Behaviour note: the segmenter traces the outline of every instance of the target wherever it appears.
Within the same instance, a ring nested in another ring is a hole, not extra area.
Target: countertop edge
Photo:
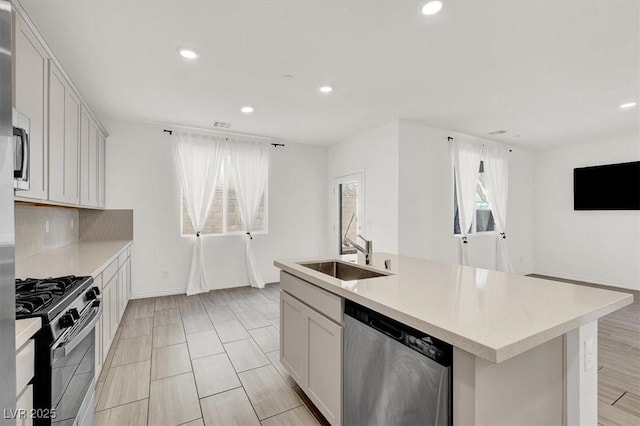
[[[590,312],[565,321],[551,328],[539,332],[507,345],[495,348],[424,321],[410,315],[374,301],[365,297],[328,282],[333,277],[321,278],[315,275],[315,271],[309,269],[309,272],[297,268],[297,263],[307,262],[288,260],[281,261],[275,260],[273,265],[282,270],[298,277],[334,294],[357,303],[381,313],[451,344],[456,347],[493,363],[501,363],[579,327],[604,316],[633,302],[633,296],[629,294],[614,302]],[[331,261],[339,259],[326,257],[320,261]]]
[[[122,240],[124,245],[119,249],[110,257],[91,273],[91,277],[95,278],[104,271],[106,267],[119,257],[122,252],[133,244],[133,240]]]
[[[33,318],[19,319],[15,321],[15,327],[16,331],[15,338],[15,346],[16,352],[34,335],[41,329],[42,325],[41,318]]]

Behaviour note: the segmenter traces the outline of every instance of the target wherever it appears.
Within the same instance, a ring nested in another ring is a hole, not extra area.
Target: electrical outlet
[[[584,340],[584,371],[588,371],[594,368],[595,360],[594,348],[593,337],[590,337]]]
[[[74,228],[74,219],[71,219],[70,226],[71,224],[71,230],[75,229]]]
[[[47,218],[45,221],[45,233],[47,233],[48,235],[50,228],[50,222]]]

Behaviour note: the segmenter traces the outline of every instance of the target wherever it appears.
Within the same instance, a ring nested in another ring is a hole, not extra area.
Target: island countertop
[[[384,253],[374,253],[372,265],[366,266],[362,259],[355,260],[353,256],[333,257],[298,260],[281,260],[273,262],[276,267],[337,295],[360,304],[431,335],[488,361],[499,363],[632,303],[633,295],[626,293],[559,282],[467,266],[442,263]],[[343,281],[301,265],[305,263],[339,260],[392,275],[353,281]],[[385,270],[384,259],[391,259],[391,269]]]

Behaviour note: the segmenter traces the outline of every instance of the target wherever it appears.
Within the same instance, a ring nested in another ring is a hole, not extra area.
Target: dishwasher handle
[[[369,319],[368,325],[374,329],[398,341],[402,341],[403,337],[403,331],[391,324],[383,320],[374,317]]]

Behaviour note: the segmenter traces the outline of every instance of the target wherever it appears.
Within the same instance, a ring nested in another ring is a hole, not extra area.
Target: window
[[[481,160],[478,175],[478,181],[476,189],[475,204],[475,218],[469,230],[468,234],[494,231],[495,227],[494,219],[491,209],[491,205],[487,199],[487,193],[484,176],[484,163]],[[459,235],[461,234],[457,198],[456,186],[454,182],[454,234]]]
[[[214,197],[204,226],[201,235],[231,235],[244,233],[244,228],[241,216],[238,199],[235,189],[233,171],[229,164],[228,156],[223,163],[217,183]],[[267,188],[265,188],[257,216],[252,228],[252,233],[266,233],[267,229],[266,204]],[[182,236],[191,236],[195,235],[196,231],[193,226],[187,210],[185,199],[181,197],[182,217]]]
[[[357,250],[347,241],[345,237],[352,241],[357,241],[357,235],[362,234],[363,230],[364,217],[364,207],[362,199],[363,195],[363,179],[361,173],[340,177],[335,180],[336,184],[338,215],[338,224],[337,228],[338,234],[339,254],[350,254],[357,253]]]

